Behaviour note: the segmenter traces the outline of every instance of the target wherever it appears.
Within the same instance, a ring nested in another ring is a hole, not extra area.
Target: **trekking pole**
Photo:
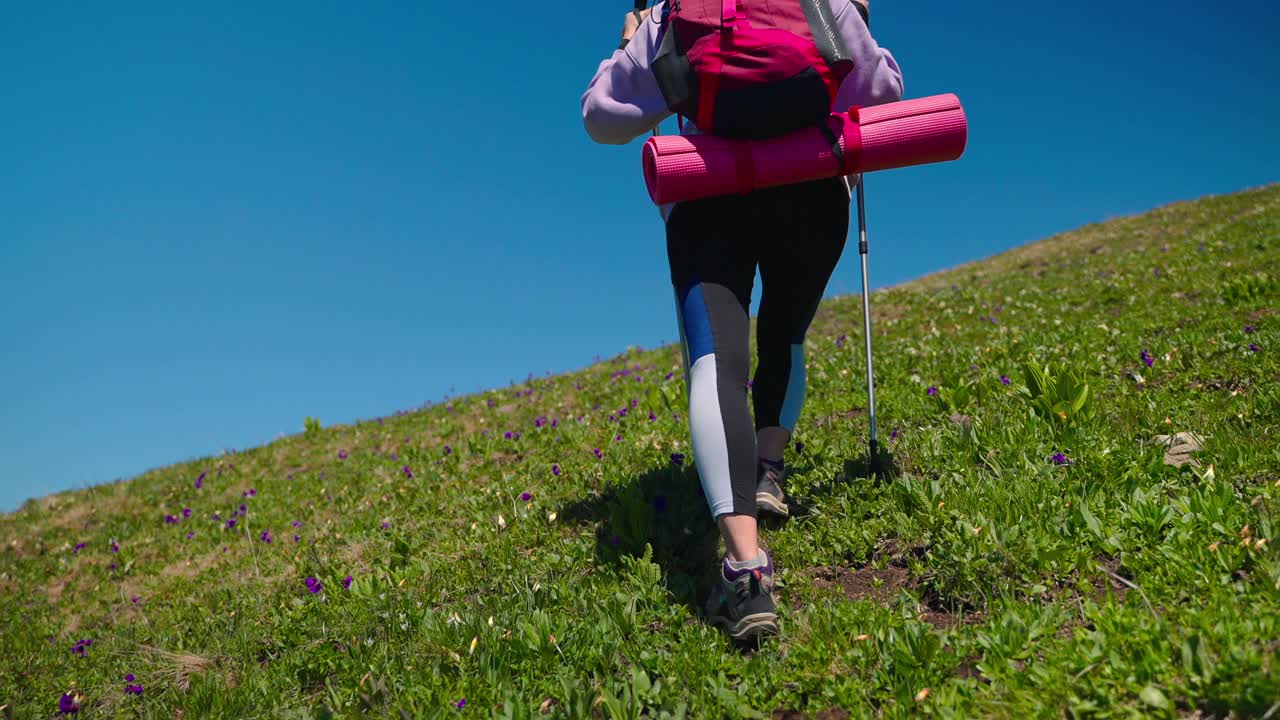
[[[862,293],[864,316],[864,329],[867,375],[867,391],[869,406],[870,436],[870,449],[869,468],[874,476],[879,476],[879,466],[874,387],[872,349],[870,303],[869,299],[868,248],[866,229],[864,188],[865,174],[861,174],[857,186],[857,209],[859,232],[859,253],[861,257],[862,281]]]

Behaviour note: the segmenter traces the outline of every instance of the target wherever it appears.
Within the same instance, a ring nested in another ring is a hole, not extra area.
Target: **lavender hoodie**
[[[672,114],[667,107],[650,64],[657,52],[660,40],[660,20],[665,2],[658,2],[647,21],[642,23],[629,43],[600,64],[581,100],[585,129],[592,139],[599,143],[623,145],[648,132]],[[901,70],[889,51],[877,45],[852,0],[822,0],[829,4],[836,23],[836,31],[853,60],[853,69],[843,81],[833,106],[842,110],[854,105],[868,106],[900,100],[904,91]],[[685,121],[685,134],[694,134],[700,131],[690,122]]]

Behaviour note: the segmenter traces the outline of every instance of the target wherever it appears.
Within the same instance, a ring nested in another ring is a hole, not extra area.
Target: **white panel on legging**
[[[713,517],[732,512],[734,507],[726,432],[719,404],[715,355],[710,353],[696,360],[691,368],[690,395],[690,412],[691,440],[698,474]]]

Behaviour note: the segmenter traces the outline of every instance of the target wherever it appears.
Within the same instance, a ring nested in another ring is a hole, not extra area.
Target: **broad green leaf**
[[[1169,701],[1162,691],[1153,685],[1147,685],[1140,693],[1140,698],[1147,704],[1160,709],[1169,709]]]

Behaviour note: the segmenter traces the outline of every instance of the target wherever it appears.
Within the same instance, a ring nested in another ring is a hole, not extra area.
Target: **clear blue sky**
[[[599,62],[615,45],[626,4],[231,2],[199,5],[161,2],[76,3],[53,0],[7,6],[0,37],[0,510],[26,499],[298,432],[309,414],[328,424],[373,417],[536,375],[579,368],[636,344],[649,347],[676,337],[660,219],[644,193],[637,142],[621,148],[591,144],[581,126],[579,97]],[[1227,192],[1280,179],[1280,56],[1274,37],[1280,14],[1273,3],[1149,2],[1078,4],[875,1],[872,28],[902,64],[908,97],[955,91],[966,106],[972,128],[967,155],[956,163],[880,173],[867,182],[873,285],[885,286],[1086,223],[1204,194]],[[858,258],[847,251],[828,294],[858,292]]]

